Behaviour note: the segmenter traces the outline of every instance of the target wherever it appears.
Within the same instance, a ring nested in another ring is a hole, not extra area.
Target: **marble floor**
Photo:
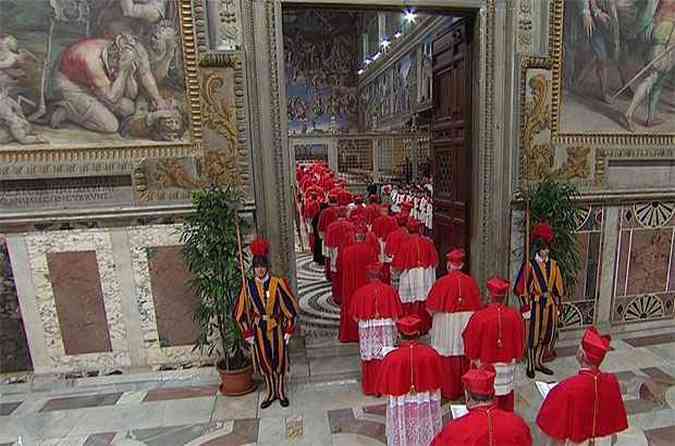
[[[311,360],[312,352],[309,348],[308,359],[296,354],[294,369],[305,367],[305,372],[292,374],[290,388],[291,407],[283,408],[276,403],[266,410],[259,410],[260,391],[239,398],[227,398],[217,394],[217,376],[211,368],[155,372],[131,373],[115,376],[68,379],[61,376],[32,376],[25,384],[0,384],[0,445],[101,446],[140,446],[207,445],[211,446],[276,445],[384,445],[384,400],[362,396],[357,379],[331,379],[343,363],[343,373],[357,376],[358,360],[345,361],[345,357],[356,358],[356,351],[348,355]],[[645,445],[662,446],[675,444],[675,333],[658,331],[648,336],[625,335],[614,341],[615,351],[609,353],[604,369],[617,373],[621,382],[627,409],[630,415],[630,429],[619,436],[616,445],[635,446]],[[542,400],[532,380],[527,380],[521,368],[518,373],[516,409],[529,423],[533,422]],[[558,357],[552,364],[557,373],[553,381],[575,374],[575,340],[560,342]],[[537,445],[539,436],[533,427]]]
[[[262,389],[243,397],[227,398],[217,393],[218,375],[212,368],[161,371],[127,370],[121,375],[78,378],[73,375],[27,375],[18,380],[0,375],[0,445],[53,446],[216,446],[271,445],[361,446],[385,444],[385,400],[363,396],[360,391],[358,349],[357,344],[339,345],[335,340],[339,317],[338,309],[330,297],[330,285],[320,280],[324,272],[312,264],[309,256],[299,256],[298,261],[299,284],[304,338],[294,338],[291,348],[291,366],[289,390],[291,406],[284,409],[276,403],[266,410],[259,410]],[[662,329],[639,334],[631,333],[615,336],[614,350],[608,354],[603,368],[618,374],[630,419],[630,429],[619,436],[614,446],[658,446],[675,445],[675,330]],[[536,444],[542,444],[533,422],[542,400],[533,381],[527,379],[522,366],[517,373],[516,410],[531,424]],[[556,372],[555,377],[537,376],[541,381],[557,381],[576,373],[575,353],[578,341],[573,334],[564,333],[557,349],[558,358],[550,365]],[[450,419],[449,402],[444,403],[445,419]]]

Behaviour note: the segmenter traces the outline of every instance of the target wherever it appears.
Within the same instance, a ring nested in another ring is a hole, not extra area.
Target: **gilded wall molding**
[[[169,143],[129,144],[109,144],[97,145],[81,144],[69,146],[60,145],[56,147],[45,145],[10,146],[0,149],[0,163],[21,163],[64,162],[72,161],[87,162],[106,160],[121,160],[140,159],[149,157],[166,158],[195,154],[201,152],[202,130],[202,122],[199,93],[199,80],[197,74],[197,54],[195,38],[195,27],[191,0],[177,0],[182,43],[181,50],[183,61],[183,72],[185,83],[185,98],[190,117],[190,130],[191,142],[178,144]]]
[[[590,145],[637,146],[654,145],[675,145],[675,133],[665,134],[629,133],[628,131],[617,133],[596,132],[590,133],[582,133],[561,130],[561,118],[563,87],[562,73],[563,69],[563,48],[564,36],[563,23],[565,0],[551,0],[549,53],[552,63],[553,80],[552,101],[552,117],[551,122],[552,140],[553,144],[577,145],[575,144]]]
[[[533,49],[533,30],[534,26],[532,14],[533,12],[533,0],[517,0],[518,9],[517,10],[517,22],[518,26],[517,35],[517,52],[521,54],[531,54]]]

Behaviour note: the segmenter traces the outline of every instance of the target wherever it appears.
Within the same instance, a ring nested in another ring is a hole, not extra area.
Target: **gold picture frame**
[[[650,132],[649,127],[634,127],[634,131],[629,130],[627,122],[621,117],[626,114],[628,99],[617,103],[613,96],[620,91],[621,85],[625,85],[622,78],[618,88],[608,89],[610,98],[614,100],[606,105],[599,100],[592,104],[598,111],[593,111],[591,105],[584,109],[582,103],[590,99],[582,98],[575,106],[580,107],[586,114],[583,119],[587,122],[594,121],[593,114],[607,122],[615,121],[607,126],[614,129],[604,128],[576,128],[571,124],[566,126],[564,122],[567,92],[564,85],[563,76],[565,69],[565,33],[570,32],[569,26],[565,23],[565,8],[570,7],[567,0],[552,0],[550,7],[550,22],[549,59],[552,72],[551,117],[551,138],[553,144],[580,145],[646,146],[675,144],[675,130],[661,133]],[[636,70],[633,66],[632,71],[628,70],[628,79],[632,80]],[[620,61],[614,65],[619,66],[622,62]],[[638,81],[633,81],[634,88]]]
[[[186,128],[184,141],[176,142],[144,141],[132,140],[128,143],[110,143],[94,144],[86,143],[69,145],[63,144],[56,145],[46,144],[7,144],[0,147],[0,164],[18,163],[22,165],[36,163],[64,163],[81,162],[85,163],[104,162],[132,162],[146,159],[191,157],[203,155],[202,141],[203,133],[202,100],[201,100],[198,55],[197,49],[195,16],[191,0],[176,0],[175,5],[178,24],[180,31],[180,53],[182,57],[184,90],[179,93],[184,95],[184,109],[189,124]]]

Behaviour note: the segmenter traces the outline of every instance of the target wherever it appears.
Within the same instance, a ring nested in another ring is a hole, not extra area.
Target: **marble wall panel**
[[[64,350],[67,355],[107,352],[111,352],[112,348],[109,334],[102,290],[95,251],[47,253],[49,273],[54,295],[56,308],[61,334],[63,338]]]
[[[0,233],[0,374],[5,373],[32,370],[32,362],[24,327],[24,323],[19,305],[17,291],[6,242],[4,236]]]
[[[205,359],[197,352],[193,352],[193,345],[163,346],[157,319],[163,310],[158,311],[156,303],[162,299],[157,300],[153,294],[153,288],[151,274],[151,261],[148,256],[149,248],[174,248],[180,244],[180,225],[150,225],[152,226],[128,228],[129,242],[138,310],[140,314],[143,337],[142,341],[146,356],[146,360],[150,365],[190,363]]]
[[[181,246],[170,246],[166,247],[146,247],[153,299],[157,321],[157,326],[161,347],[169,347],[194,344],[198,335],[198,328],[193,319],[194,311],[199,301],[189,284],[191,276],[184,263]]]
[[[565,329],[572,329],[590,325],[594,323],[597,304],[599,297],[599,283],[601,276],[601,265],[600,258],[602,249],[604,209],[596,206],[587,206],[579,209],[577,235],[582,263],[581,268],[576,279],[576,286],[574,290],[568,290],[564,300],[561,322],[561,327]]]
[[[121,292],[112,250],[110,234],[103,230],[73,230],[30,233],[25,238],[32,281],[36,296],[19,296],[23,299],[35,298],[47,347],[48,364],[41,364],[40,368],[56,371],[117,368],[129,366],[126,322],[123,317]],[[77,354],[68,354],[58,315],[55,290],[50,273],[48,257],[56,253],[68,253],[89,251],[96,252],[95,258],[100,278],[100,289],[104,306],[111,348],[111,352],[104,352]]]
[[[675,297],[673,290],[671,274],[673,267],[673,249],[675,238],[675,204],[666,202],[654,201],[647,203],[639,203],[621,208],[619,222],[620,240],[617,248],[616,270],[612,314],[612,324],[634,323],[673,318],[673,304]]]

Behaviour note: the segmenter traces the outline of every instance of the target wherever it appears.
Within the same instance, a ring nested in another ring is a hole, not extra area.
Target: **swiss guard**
[[[609,446],[616,443],[612,437],[628,428],[627,417],[618,380],[614,374],[602,372],[599,368],[610,348],[610,336],[602,336],[592,327],[586,330],[576,357],[580,365],[579,374],[564,380],[551,389],[543,403],[535,421],[548,440],[545,444],[550,446],[565,445]]]
[[[520,298],[523,317],[529,325],[527,348],[527,376],[531,379],[535,377],[535,370],[547,375],[554,375],[553,371],[543,365],[543,355],[547,349],[551,350],[557,338],[560,307],[563,294],[563,283],[561,271],[556,261],[550,257],[550,248],[555,236],[552,227],[545,223],[540,223],[534,226],[532,234],[534,253],[534,258],[524,263],[518,275],[514,289],[514,294]]]
[[[278,399],[282,407],[287,407],[289,402],[285,389],[285,377],[289,364],[287,346],[289,340],[295,329],[295,320],[298,310],[298,304],[285,278],[270,276],[268,259],[269,243],[265,240],[259,239],[252,242],[250,248],[253,258],[252,262],[254,278],[247,278],[236,303],[235,317],[247,342],[253,347],[253,358],[256,369],[264,377],[268,393],[260,406],[264,410]]]

